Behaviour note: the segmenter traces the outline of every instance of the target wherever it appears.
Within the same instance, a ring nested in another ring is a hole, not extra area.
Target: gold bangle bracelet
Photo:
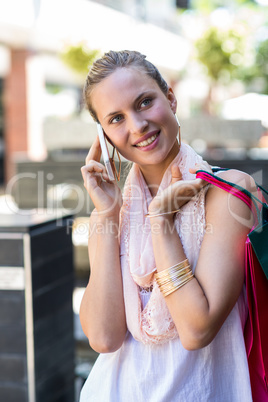
[[[190,265],[188,265],[188,267],[180,269],[182,270],[172,272],[162,276],[159,278],[160,277],[156,277],[156,280],[161,282],[167,280],[167,279],[172,280],[172,278],[175,278],[181,276],[188,271],[191,270]]]
[[[184,270],[189,268],[190,267],[189,263],[188,265],[179,269],[175,268],[174,267],[171,271],[169,268],[169,270],[164,272],[163,270],[160,275],[156,273],[155,275],[156,279],[162,280],[163,279],[167,277],[171,276],[180,272]]]
[[[179,285],[181,283],[182,283],[187,279],[193,275],[192,271],[185,273],[180,277],[173,280],[168,281],[165,283],[158,283],[160,290],[164,290],[168,287],[173,287]]]
[[[172,281],[172,282],[177,279],[183,276],[188,273],[192,272],[190,265],[189,266],[183,269],[178,272],[173,273],[172,275],[170,274],[162,278],[156,278],[156,280],[159,285],[159,286],[168,282]]]
[[[146,217],[150,217],[148,218],[155,217],[165,215],[172,214],[180,211],[180,209],[176,209],[176,210],[164,212],[162,213],[152,214],[148,213],[144,216]]]
[[[189,282],[195,277],[193,276],[184,283],[179,286],[168,291],[164,293],[163,294],[164,297],[166,297],[178,290]]]
[[[159,288],[164,297],[165,297],[177,290],[193,279],[194,275],[190,266],[188,259],[185,260],[174,265],[166,269],[155,274],[155,278]]]
[[[156,278],[160,278],[169,272],[176,270],[177,271],[190,265],[188,259],[186,259],[181,262],[174,265],[162,271],[156,273],[155,276]]]
[[[193,273],[192,275],[188,277],[189,278],[185,279],[185,281],[180,283],[179,285],[175,286],[174,285],[172,286],[168,289],[163,290],[163,291],[161,290],[162,293],[164,297],[165,297],[171,294],[185,285],[189,282],[194,278],[194,277]]]

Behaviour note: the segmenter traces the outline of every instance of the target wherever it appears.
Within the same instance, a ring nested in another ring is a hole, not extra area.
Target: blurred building
[[[187,0],[103,0],[99,1],[79,0],[12,0],[6,1],[0,0],[0,183],[5,179],[6,183],[14,176],[16,164],[23,159],[37,162],[45,160],[51,154],[63,155],[66,149],[70,159],[72,150],[77,156],[80,150],[88,149],[97,132],[88,115],[77,113],[81,104],[81,90],[85,79],[65,66],[59,56],[65,45],[76,44],[83,42],[91,49],[99,49],[101,53],[111,49],[118,50],[127,49],[138,50],[147,55],[148,59],[157,65],[163,75],[175,90],[179,100],[178,107],[184,139],[191,143],[195,141],[198,153],[205,147],[221,146],[250,148],[256,147],[264,129],[259,119],[250,123],[243,123],[250,135],[246,135],[244,129],[237,127],[237,123],[195,118],[189,113],[189,85],[184,86],[185,79],[176,86],[181,75],[191,69],[189,42],[180,35],[177,8],[187,6]],[[204,96],[207,89],[206,82],[201,88],[200,81],[195,80],[192,73],[190,78],[191,90],[200,97]]]
[[[123,12],[128,15],[134,18],[150,23],[154,24],[167,30],[178,34],[179,26],[177,23],[176,8],[187,8],[188,0],[164,0],[111,0],[94,0],[94,1]]]
[[[82,41],[93,49],[98,49],[102,52],[110,50],[135,49],[145,53],[152,62],[156,64],[169,81],[176,79],[179,71],[185,66],[189,51],[187,44],[172,28],[172,19],[176,14],[176,2],[160,0],[152,5],[150,1],[110,1],[96,2],[85,0],[74,1],[52,0],[12,0],[6,1],[0,0],[0,166],[2,181],[4,176],[7,182],[15,173],[14,164],[18,159],[27,157],[31,160],[44,160],[48,154],[44,138],[44,124],[47,108],[52,107],[52,100],[48,103],[44,88],[48,85],[63,86],[76,94],[78,102],[84,78],[74,73],[61,62],[59,55],[65,44],[76,44]],[[59,102],[54,107],[55,116],[57,108],[61,107],[63,119],[68,115],[68,104],[58,98]]]

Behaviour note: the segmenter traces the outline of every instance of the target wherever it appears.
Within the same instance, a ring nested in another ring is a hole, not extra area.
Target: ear
[[[177,107],[177,100],[173,91],[171,87],[169,87],[168,90],[167,94],[167,98],[170,104],[170,106],[174,114],[176,113]]]

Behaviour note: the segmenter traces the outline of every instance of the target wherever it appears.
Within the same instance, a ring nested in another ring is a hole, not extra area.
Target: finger
[[[88,164],[90,160],[94,160],[99,162],[101,157],[101,149],[98,135],[95,140],[90,148],[90,149],[87,156],[86,157],[85,161],[86,165]]]
[[[105,167],[100,163],[96,161],[92,160],[90,160],[88,164],[84,165],[81,169],[82,174],[84,179],[89,175],[87,174],[101,174],[102,178],[105,180],[110,181]]]
[[[196,163],[194,167],[193,168],[189,168],[189,172],[193,174],[197,174],[195,173],[199,170],[204,170],[210,172],[212,172],[212,170],[210,166],[207,162],[203,161],[202,163]]]
[[[171,183],[172,184],[180,180],[182,180],[182,175],[180,170],[178,166],[176,165],[172,165],[171,168],[171,172],[172,176]]]
[[[189,168],[189,172],[192,174],[196,174],[196,173],[198,169],[196,168]]]
[[[93,172],[89,174],[87,171],[84,171],[84,173],[82,169],[82,173],[84,182],[84,186],[85,188],[88,192],[92,200],[96,191],[99,196],[102,192],[101,188],[101,184],[104,183],[103,178],[101,173]],[[101,191],[101,192],[99,191],[100,189]],[[96,198],[95,201],[97,200]]]
[[[200,170],[201,168],[201,163],[195,163],[194,167],[193,168],[189,168],[189,172],[193,174],[196,174],[197,170]]]

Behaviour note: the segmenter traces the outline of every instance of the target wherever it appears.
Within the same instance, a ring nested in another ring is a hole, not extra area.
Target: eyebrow
[[[148,90],[146,91],[145,91],[138,95],[138,96],[134,101],[134,103],[136,103],[147,94],[150,93],[152,93],[152,90]],[[116,111],[112,112],[105,116],[104,119],[108,119],[106,118],[111,117],[113,116],[122,113],[119,111]]]

